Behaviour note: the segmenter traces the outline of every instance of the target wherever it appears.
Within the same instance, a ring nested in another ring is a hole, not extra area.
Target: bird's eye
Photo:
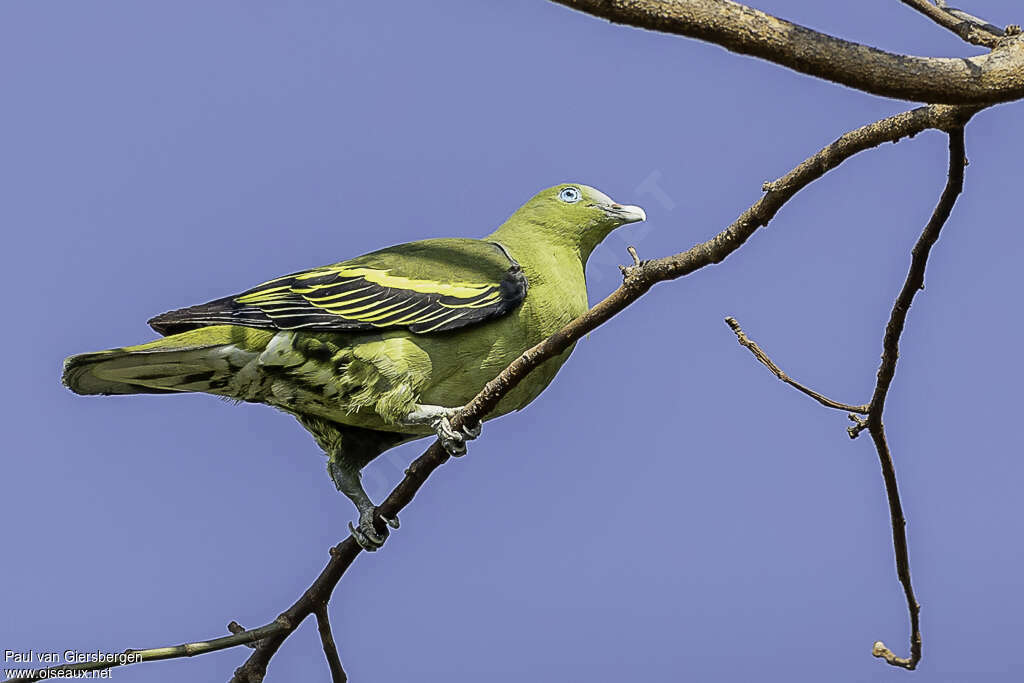
[[[566,187],[560,191],[559,196],[558,194],[560,200],[566,203],[575,203],[579,201],[581,197],[580,191],[574,187]]]

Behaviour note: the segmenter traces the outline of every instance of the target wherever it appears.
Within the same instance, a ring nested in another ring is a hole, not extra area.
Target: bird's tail
[[[98,395],[152,393],[205,392],[231,396],[231,384],[248,363],[254,363],[273,336],[271,331],[227,325],[200,328],[176,334],[145,344],[73,356],[65,360],[62,381],[73,392],[84,395]]]

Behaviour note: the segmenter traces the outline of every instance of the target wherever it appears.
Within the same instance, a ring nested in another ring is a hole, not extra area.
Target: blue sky
[[[304,590],[354,515],[350,503],[334,491],[315,443],[291,418],[263,406],[233,406],[208,396],[80,398],[59,386],[60,361],[69,354],[149,340],[148,316],[239,291],[274,276],[416,238],[485,235],[538,189],[569,179],[646,208],[650,220],[614,233],[592,257],[587,275],[592,303],[614,290],[630,243],[646,258],[678,252],[716,233],[759,196],[762,182],[777,177],[842,132],[912,106],[862,94],[693,41],[615,26],[542,1],[409,3],[265,2],[9,2],[0,4],[0,170],[6,376],[3,396],[1,650],[121,650],[217,637],[232,619],[251,627],[268,622]],[[773,222],[726,262],[664,285],[583,340],[552,386],[526,411],[489,423],[468,456],[441,469],[402,517],[403,526],[377,555],[360,557],[335,594],[331,609],[342,658],[353,680],[938,681],[1018,681],[1024,672],[1016,652],[1024,626],[1022,483],[1019,269],[1024,243],[1019,227],[1021,104],[983,111],[967,129],[967,187],[931,258],[926,287],[913,306],[886,418],[908,517],[912,569],[922,609],[925,658],[918,674],[891,669],[868,654],[876,638],[905,654],[907,627],[877,460],[868,439],[848,440],[846,419],[782,385],[737,344],[722,318],[732,314],[788,373],[840,401],[869,399],[889,309],[946,175],[946,141],[936,131],[862,154],[801,193]],[[893,51],[943,57],[978,53],[894,0],[845,4],[772,0],[759,6],[798,23]],[[226,680],[248,651],[119,669],[113,677],[124,681]],[[313,624],[305,624],[273,660],[268,680],[327,680]],[[386,454],[366,471],[367,489],[379,500],[427,441]],[[996,0],[972,0],[968,9],[998,24],[1021,22]]]

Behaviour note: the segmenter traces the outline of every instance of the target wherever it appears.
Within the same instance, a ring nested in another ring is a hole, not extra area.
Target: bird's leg
[[[452,428],[450,420],[463,407],[450,408],[426,404],[417,404],[414,409],[400,420],[400,424],[408,426],[417,426],[428,425],[433,428],[445,449],[451,456],[458,457],[466,454],[466,441],[477,438],[480,434],[482,429],[479,422],[473,429],[464,425],[461,431],[457,431]]]
[[[382,535],[376,531],[374,522],[378,515],[376,506],[372,502],[362,486],[360,471],[332,454],[328,462],[328,471],[338,490],[351,500],[359,512],[358,528],[350,522],[349,527],[352,535],[362,548],[368,551],[375,551],[382,546],[388,535],[386,527]],[[400,526],[397,518],[387,518],[380,515],[381,519],[389,526],[396,529]]]

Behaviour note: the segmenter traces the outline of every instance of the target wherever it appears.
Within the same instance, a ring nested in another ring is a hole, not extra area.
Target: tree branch
[[[740,345],[745,347],[780,380],[814,399],[825,407],[866,415],[870,407],[866,404],[857,406],[837,402],[793,380],[781,370],[761,348],[744,333],[736,319],[728,316],[725,321],[734,332]]]
[[[1020,27],[1017,25],[1010,25],[1003,29],[960,9],[949,6],[947,0],[934,0],[934,4],[944,11],[963,21],[970,23],[980,29],[997,36],[1014,35],[1020,33]]]
[[[553,0],[558,3],[614,22],[651,30],[681,35],[717,44],[731,51],[764,59],[796,71],[876,95],[919,102],[970,105],[1011,101],[1024,98],[1024,38],[1010,35],[999,40],[999,48],[989,54],[968,58],[928,58],[895,54],[827,35],[728,0]]]
[[[899,580],[903,588],[910,618],[910,658],[899,658],[879,640],[873,645],[872,655],[884,659],[891,665],[914,670],[921,659],[920,608],[915,596],[911,580],[905,518],[903,511],[892,458],[882,419],[886,397],[895,373],[900,339],[913,298],[923,287],[928,256],[963,189],[965,159],[963,127],[949,129],[949,168],[947,182],[936,208],[913,249],[911,265],[906,279],[893,307],[883,340],[883,353],[875,387],[870,403],[861,407],[837,403],[793,381],[753,342],[745,335],[736,320],[730,317],[725,320],[736,334],[741,345],[746,347],[781,380],[808,395],[827,407],[850,411],[849,417],[855,424],[847,429],[851,438],[855,438],[866,428],[870,433],[880,461],[890,512],[894,552]],[[864,420],[857,413],[867,415]]]
[[[268,663],[284,641],[301,623],[305,618],[316,611],[319,605],[327,603],[335,587],[358,554],[360,548],[353,538],[350,536],[329,550],[331,558],[316,579],[297,601],[277,618],[287,627],[261,640],[244,664],[236,670],[232,678],[232,683],[261,683],[265,675]]]
[[[332,632],[328,613],[327,602],[322,602],[314,610],[322,645],[330,670],[333,683],[347,683],[348,678],[342,666]]]
[[[955,33],[967,42],[977,45],[993,48],[999,45],[1004,33],[992,25],[974,18],[969,19],[958,17],[945,7],[945,3],[933,4],[928,0],[899,0],[904,4],[921,13],[940,25]]]
[[[911,265],[906,279],[893,307],[883,340],[883,353],[866,425],[877,451],[883,475],[890,510],[897,574],[904,591],[910,617],[910,658],[898,658],[879,640],[873,647],[874,656],[883,658],[891,665],[913,670],[921,659],[922,645],[919,623],[920,606],[915,597],[911,581],[905,519],[900,499],[893,461],[882,419],[886,397],[894,375],[899,352],[899,342],[911,304],[917,292],[924,288],[924,278],[928,257],[963,188],[964,170],[966,166],[964,132],[962,128],[949,131],[949,168],[947,184],[929,221],[913,249]]]
[[[931,129],[958,131],[981,108],[932,105],[891,116],[842,135],[778,180],[763,184],[763,196],[716,236],[680,254],[642,262],[632,250],[633,265],[623,267],[624,284],[590,310],[520,356],[491,381],[450,421],[454,429],[478,423],[532,370],[553,357],[633,303],[657,283],[678,278],[721,261],[740,248],[753,233],[770,222],[781,207],[799,191],[856,153]],[[194,655],[237,645],[255,643],[255,648],[245,663],[236,670],[231,683],[262,683],[269,661],[287,637],[309,616],[326,604],[338,582],[362,550],[351,535],[330,550],[331,557],[321,573],[297,601],[270,624],[254,630],[194,645],[135,652],[148,653],[141,661]],[[379,507],[380,517],[394,517],[411,501],[430,474],[451,457],[437,440],[406,471],[404,476]],[[118,664],[90,663],[88,670],[110,669]],[[332,658],[325,641],[325,652]]]
[[[877,382],[870,404],[868,427],[881,426],[885,401],[894,375],[899,353],[899,342],[913,300],[918,291],[924,289],[924,275],[931,249],[938,239],[941,230],[950,215],[957,198],[963,189],[964,169],[966,165],[964,135],[962,127],[949,130],[949,151],[950,157],[947,184],[929,221],[912,251],[911,265],[905,282],[894,304],[883,338],[883,355],[877,375]]]
[[[452,418],[453,429],[476,424],[494,408],[501,398],[542,362],[557,355],[640,297],[656,283],[681,277],[708,265],[720,262],[736,250],[759,228],[767,224],[780,208],[801,189],[858,152],[930,129],[951,130],[963,126],[978,109],[935,105],[920,108],[880,120],[844,135],[809,158],[777,181],[764,184],[765,194],[725,229],[711,239],[675,256],[641,262],[624,268],[624,282],[620,287],[586,313],[527,351],[487,384],[463,410]],[[405,476],[380,505],[380,516],[394,517],[411,501],[430,474],[449,459],[447,452],[436,440],[405,472]],[[332,558],[314,584],[285,614],[295,624],[310,613],[313,603],[306,598],[325,591],[327,596],[362,549],[350,536],[332,549]],[[265,640],[237,672],[231,683],[260,683],[270,657],[288,635],[289,631],[276,634]]]
[[[261,641],[265,637],[283,632],[287,626],[278,620],[252,630],[244,630],[229,636],[174,646],[145,649],[129,649],[120,654],[124,656],[110,661],[92,661],[36,670],[34,675],[7,679],[2,683],[29,683],[46,679],[72,677],[58,672],[84,672],[106,670],[129,664],[195,656]]]

